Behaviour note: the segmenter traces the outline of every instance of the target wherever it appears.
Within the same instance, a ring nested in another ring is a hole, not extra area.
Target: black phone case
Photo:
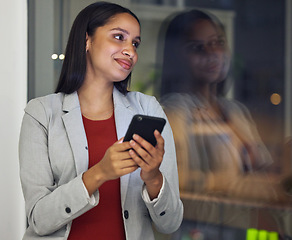
[[[154,146],[157,144],[154,134],[154,131],[157,130],[161,133],[165,125],[166,121],[164,118],[162,118],[150,116],[138,114],[139,115],[134,115],[124,138],[124,141],[130,141],[132,138],[133,134],[137,134],[143,138]]]

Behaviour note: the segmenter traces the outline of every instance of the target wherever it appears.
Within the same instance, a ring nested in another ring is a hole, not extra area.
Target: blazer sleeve
[[[174,141],[172,131],[170,125],[164,112],[157,100],[153,97],[149,104],[149,110],[148,114],[165,118],[167,121],[164,129],[162,133],[165,143],[165,152],[163,160],[160,169],[164,177],[164,186],[158,197],[155,201],[148,202],[144,200],[147,207],[152,220],[157,230],[160,232],[168,234],[173,232],[177,230],[182,222],[183,214],[183,205],[180,198],[179,189],[178,174]]]
[[[59,186],[55,180],[48,152],[49,147],[48,142],[50,115],[47,110],[39,100],[32,100],[26,108],[22,123],[19,144],[20,175],[26,207],[26,214],[28,219],[29,227],[33,228],[34,232],[39,235],[48,235],[58,230],[85,212],[94,207],[89,201],[84,190],[82,179],[82,174],[75,176],[65,184]],[[95,196],[97,200],[95,206],[98,202],[98,191]]]

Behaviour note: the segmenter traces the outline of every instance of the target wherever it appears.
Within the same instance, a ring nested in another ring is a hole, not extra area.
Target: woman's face
[[[229,62],[230,58],[228,49],[227,48],[225,36],[224,36],[222,30],[220,33],[212,22],[208,20],[202,19],[197,22],[190,27],[186,35],[185,41],[183,45],[183,50],[182,50],[184,59],[188,67],[189,67],[191,76],[197,83],[206,84],[219,82],[225,79],[227,72],[229,68]]]
[[[98,79],[102,81],[110,82],[110,83],[124,80],[130,73],[138,60],[138,56],[136,51],[140,43],[140,26],[136,19],[131,15],[127,13],[121,13],[112,17],[106,25],[97,28],[93,36],[89,36],[86,41],[87,61],[87,68],[86,73],[87,77],[94,79]]]

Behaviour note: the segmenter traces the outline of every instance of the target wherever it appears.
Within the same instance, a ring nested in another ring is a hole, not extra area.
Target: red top
[[[124,240],[126,239],[125,234],[122,215],[120,188],[120,179],[107,181],[99,188],[100,200],[98,205],[92,209],[77,218],[73,222],[68,240],[82,240],[80,239],[93,240],[100,239],[115,240],[119,239]],[[117,136],[116,132],[114,114],[112,117],[106,120],[97,121],[93,121],[83,117],[83,121],[88,143],[89,157],[89,168],[91,167],[100,161],[104,155],[106,151],[113,143],[117,141]]]

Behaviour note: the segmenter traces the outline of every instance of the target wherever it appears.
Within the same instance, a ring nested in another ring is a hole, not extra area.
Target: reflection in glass
[[[249,211],[254,208],[268,204],[272,206],[289,205],[292,201],[278,182],[271,174],[271,167],[274,160],[261,139],[254,121],[247,107],[235,100],[228,99],[224,96],[230,85],[228,81],[230,73],[231,56],[224,28],[221,22],[214,16],[198,10],[191,10],[171,18],[166,30],[160,93],[162,103],[173,129],[176,146],[179,173],[180,187],[185,207],[185,219],[196,220],[197,223],[209,223],[200,229],[206,228],[211,239],[211,231],[217,232],[216,226],[223,223],[227,226],[245,228],[251,227],[253,220]],[[267,214],[272,218],[273,229],[277,229],[281,213],[277,212]],[[280,95],[273,94],[271,101],[275,104],[280,101]],[[214,224],[213,228],[208,224]],[[186,221],[182,228],[187,225]]]

